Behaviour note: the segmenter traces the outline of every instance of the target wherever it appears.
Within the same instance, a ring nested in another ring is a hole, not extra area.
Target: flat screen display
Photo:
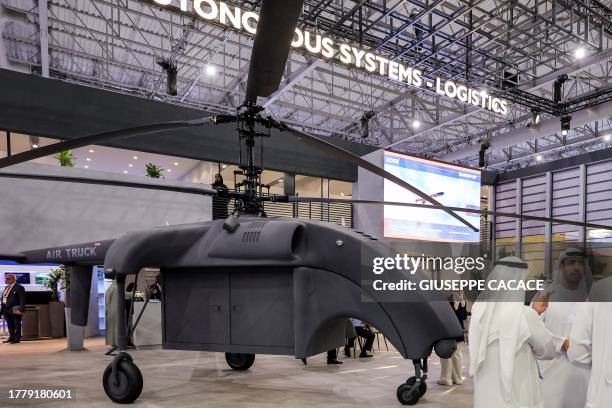
[[[399,177],[432,197],[444,205],[463,208],[480,209],[481,183],[481,171],[385,151],[384,162],[385,170]],[[384,210],[384,237],[391,238],[454,242],[479,241],[479,232],[474,231],[444,211],[385,205]],[[389,201],[426,204],[427,201],[385,179],[384,184],[384,200]],[[460,212],[460,216],[478,229],[480,225],[480,215]]]
[[[5,272],[5,278],[7,274],[12,274],[16,277],[16,282],[23,285],[24,284],[30,284],[31,282],[30,277],[30,273],[28,272]]]
[[[49,272],[36,272],[35,277],[35,281],[36,285],[44,285],[46,282],[49,275]]]

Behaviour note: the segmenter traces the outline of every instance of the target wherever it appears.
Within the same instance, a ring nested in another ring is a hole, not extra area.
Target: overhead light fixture
[[[216,68],[212,65],[207,65],[206,70],[207,75],[212,76],[216,74]]]
[[[177,67],[176,62],[169,59],[163,58],[157,58],[156,62],[162,69],[166,71],[167,80],[166,85],[167,85],[166,94],[173,96],[177,95]]]
[[[138,160],[138,156],[133,156],[134,161],[135,160]]]
[[[360,137],[364,139],[369,137],[369,123],[370,119],[374,117],[375,113],[376,112],[370,111],[368,111],[363,114],[360,120]]]
[[[89,149],[89,153],[94,153],[95,151],[93,149]]]
[[[179,164],[179,162],[174,162],[174,164],[173,162],[174,166],[178,166]]]
[[[537,161],[541,161],[543,160],[543,156],[541,155],[539,155],[536,157]]]
[[[541,119],[541,117],[540,112],[536,109],[535,108],[531,110],[532,116],[532,120],[531,125],[534,126],[539,124]]]
[[[609,142],[612,138],[612,136],[609,134],[604,136],[604,141]]]
[[[40,141],[38,136],[29,136],[30,144],[33,149],[35,149],[39,147],[40,145]]]
[[[576,48],[574,52],[574,55],[576,59],[581,59],[585,57],[586,55],[586,50],[583,46]]]
[[[570,115],[566,115],[562,117],[561,118],[561,135],[566,136],[567,136],[568,133],[571,127],[571,117]]]
[[[88,157],[87,159],[86,157],[86,161],[90,162],[91,160],[92,162],[92,159]]]
[[[133,164],[128,164],[128,167],[133,167]]]
[[[479,167],[481,168],[486,166],[486,152],[490,147],[491,146],[490,142],[487,137],[487,139],[482,140],[480,144],[479,159]]]
[[[172,170],[170,169],[165,170],[168,172],[172,172]]]
[[[84,168],[87,169],[90,167],[87,165],[85,165]]]
[[[415,119],[412,124],[413,128],[417,129],[421,126],[421,122],[419,120]]]
[[[126,170],[123,171],[124,174],[128,174],[128,171]]]
[[[228,166],[229,165],[223,164],[221,167],[222,169],[226,169]]]
[[[562,92],[563,88],[563,84],[568,80],[568,76],[565,74],[563,74],[556,79],[553,84],[553,101],[558,104],[561,100],[563,95]]]

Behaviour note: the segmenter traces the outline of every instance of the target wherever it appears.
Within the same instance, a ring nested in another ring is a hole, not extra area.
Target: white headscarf
[[[471,359],[470,374],[474,375],[486,357],[488,346],[496,340],[499,340],[499,361],[502,395],[507,402],[511,401],[512,382],[516,353],[529,338],[530,333],[523,315],[524,311],[525,291],[520,289],[513,291],[486,291],[481,294],[472,308],[472,314],[469,333],[469,348]],[[507,257],[497,262],[487,281],[497,281],[526,280],[528,273],[528,266],[518,257]]]
[[[560,255],[553,272],[553,282],[548,290],[553,292],[550,296],[550,301],[569,301],[567,302],[583,301],[587,298],[591,288],[593,279],[592,274],[587,259],[585,251],[575,248],[566,248]],[[562,269],[564,268],[564,263],[569,257],[584,257],[584,277],[580,283],[579,287],[575,290],[571,290],[564,287],[562,283],[563,277]]]

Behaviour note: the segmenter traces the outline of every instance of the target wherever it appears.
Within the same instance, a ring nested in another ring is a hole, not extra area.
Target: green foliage
[[[70,271],[68,267],[64,265],[60,265],[59,267],[51,271],[47,277],[45,283],[42,285],[52,291],[52,301],[59,301],[59,290],[69,289],[70,279]]]
[[[154,163],[147,163],[145,167],[146,172],[146,176],[152,178],[164,178],[163,172],[165,171],[161,166],[153,164]]]
[[[56,156],[55,157],[59,162],[62,167],[74,167],[75,165],[74,160],[76,159],[73,154],[71,150],[64,150],[66,151],[62,151]]]

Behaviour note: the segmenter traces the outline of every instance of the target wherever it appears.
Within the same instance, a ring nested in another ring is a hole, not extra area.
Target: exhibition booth
[[[102,407],[133,403],[166,407],[396,407],[403,405],[445,408],[607,408],[612,398],[612,117],[610,1],[362,0],[0,0],[0,366],[3,370],[0,405]]]

